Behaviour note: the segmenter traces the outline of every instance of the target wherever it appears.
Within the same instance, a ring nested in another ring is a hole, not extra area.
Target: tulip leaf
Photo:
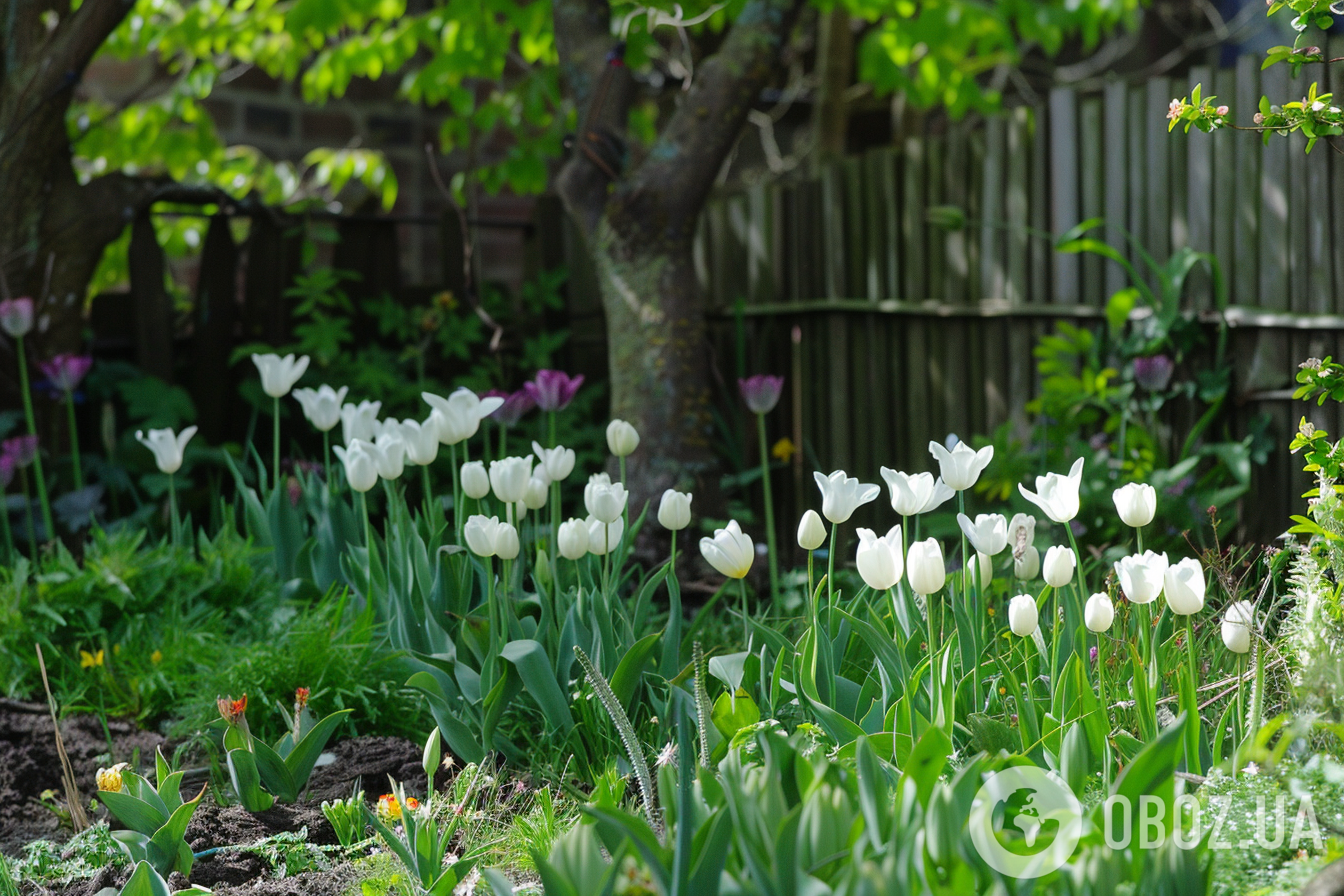
[[[172,892],[168,885],[161,875],[157,873],[147,861],[142,860],[136,863],[135,869],[126,883],[119,892],[117,896],[172,896]]]
[[[290,751],[283,761],[293,779],[295,786],[295,798],[306,786],[312,771],[324,747],[336,729],[353,710],[345,709],[330,714],[314,725]]]
[[[903,768],[903,780],[913,780],[920,803],[927,807],[933,790],[945,766],[953,745],[944,729],[935,726],[929,728],[919,740]]]
[[[540,708],[549,723],[555,728],[565,733],[570,731],[574,724],[567,697],[557,681],[544,647],[538,641],[524,639],[509,642],[500,650],[500,656],[515,666],[524,686]]]
[[[594,819],[600,831],[605,829],[606,836],[616,841],[628,838],[643,857],[647,868],[653,876],[659,892],[671,893],[671,876],[669,872],[670,852],[662,846],[657,837],[642,818],[619,811],[611,811],[593,806],[584,806],[580,811]]]
[[[194,858],[191,850],[181,848],[186,845],[184,837],[191,818],[205,792],[205,787],[193,800],[184,803],[177,808],[164,826],[154,833],[146,847],[151,863],[162,873],[180,872],[185,876],[189,876]]]
[[[262,786],[281,803],[291,803],[297,798],[298,784],[283,759],[276,750],[258,740],[254,745],[252,752],[255,764]]]
[[[741,730],[760,721],[761,715],[758,707],[746,691],[739,689],[734,696],[726,692],[720,694],[713,707],[711,718],[716,729],[729,741]]]
[[[128,828],[149,837],[166,823],[169,817],[167,813],[152,805],[127,793],[108,791],[98,791],[98,797],[117,820]]]
[[[484,759],[485,751],[480,738],[452,709],[450,702],[439,681],[430,672],[423,671],[413,674],[406,684],[426,695],[431,715],[453,754],[468,763],[478,763]]]
[[[1139,806],[1141,795],[1162,797],[1169,805],[1174,797],[1174,773],[1183,754],[1185,731],[1188,719],[1183,713],[1173,724],[1162,731],[1157,738],[1144,747],[1122,771],[1113,786],[1113,793],[1133,806]],[[1105,803],[1095,811],[1105,811]],[[1098,815],[1098,823],[1102,816]]]
[[[657,631],[646,635],[627,649],[610,681],[611,688],[619,703],[628,711],[632,711],[631,704],[648,663],[657,647],[663,632]]]
[[[231,781],[242,805],[247,811],[255,813],[266,811],[274,804],[274,797],[262,789],[259,775],[253,754],[246,749],[233,749],[228,752],[227,760]]]

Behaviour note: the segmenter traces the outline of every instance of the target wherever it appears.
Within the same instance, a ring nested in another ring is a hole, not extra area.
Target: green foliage
[[[151,785],[148,780],[129,770],[121,771],[122,787],[120,791],[99,790],[98,796],[108,809],[127,829],[112,834],[133,863],[146,863],[164,877],[176,871],[189,876],[193,862],[193,853],[185,838],[186,829],[195,810],[205,792],[205,788],[192,800],[184,800],[179,791],[183,773],[173,771],[160,751],[156,756],[156,783]]]
[[[441,821],[432,811],[431,799],[427,798],[426,804],[417,807],[409,806],[401,785],[392,781],[392,794],[401,808],[400,823],[394,827],[365,806],[366,819],[401,862],[417,885],[416,892],[434,896],[449,896],[475,864],[476,856],[459,859],[448,851],[461,820],[461,814],[450,812],[446,821]]]
[[[287,731],[273,746],[251,736],[241,711],[236,719],[226,718],[228,725],[223,738],[231,780],[242,803],[251,813],[268,810],[274,802],[293,803],[306,788],[309,777],[325,745],[352,710],[347,709],[332,713],[319,721],[314,720],[307,708],[307,693],[305,689],[293,718],[286,717]]]
[[[7,872],[15,882],[29,881],[41,884],[57,883],[66,880],[91,876],[101,869],[119,867],[128,863],[126,854],[105,822],[97,822],[60,845],[47,839],[37,839],[25,845],[21,858],[3,860],[9,862]],[[17,896],[17,890],[9,893],[0,882],[0,893],[4,896]]]
[[[364,829],[364,791],[356,787],[351,796],[340,800],[322,802],[321,811],[331,825],[341,846],[349,850],[353,845],[363,839]]]

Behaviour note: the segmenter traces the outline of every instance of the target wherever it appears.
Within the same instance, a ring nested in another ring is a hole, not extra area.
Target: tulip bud
[[[371,451],[379,476],[386,480],[394,480],[400,477],[404,471],[406,446],[399,429],[386,431],[377,436]]]
[[[276,354],[253,354],[251,357],[261,376],[263,391],[272,398],[279,398],[287,395],[306,370],[310,360],[308,356],[301,356],[296,360],[293,354],[282,357]]]
[[[1085,626],[1094,633],[1106,632],[1111,627],[1114,617],[1114,609],[1111,599],[1106,593],[1099,592],[1092,595],[1085,604],[1084,616]]]
[[[130,768],[129,763],[122,762],[108,768],[98,768],[96,775],[96,782],[98,791],[120,793],[124,790],[123,773]]]
[[[591,515],[584,521],[588,528],[588,551],[596,556],[603,556],[617,548],[621,541],[624,531],[624,519],[618,516],[613,522],[605,523]]]
[[[1038,549],[1032,545],[1028,545],[1023,549],[1021,557],[1014,559],[1014,576],[1023,581],[1031,581],[1036,579],[1040,572],[1041,560]]]
[[[343,386],[340,390],[333,390],[331,386],[324,384],[316,390],[308,388],[296,389],[291,393],[300,403],[305,416],[320,432],[328,432],[341,422],[342,405],[349,388]]]
[[[978,576],[977,584],[981,587],[987,586],[992,581],[993,575],[993,559],[990,555],[977,551],[976,558],[978,567],[975,571]]]
[[[439,766],[442,754],[442,748],[439,731],[436,726],[431,732],[426,742],[422,756],[422,767],[426,774],[428,782],[427,793],[433,794],[433,787],[434,775]]]
[[[1252,644],[1252,629],[1255,623],[1254,605],[1248,601],[1238,601],[1228,606],[1221,624],[1221,631],[1223,642],[1229,651],[1239,654],[1245,654],[1250,651]]]
[[[490,493],[490,479],[483,462],[479,461],[472,461],[462,465],[460,473],[462,487],[466,495],[475,500],[481,500]]]
[[[825,543],[827,536],[826,528],[820,517],[815,510],[809,509],[801,517],[797,535],[797,539],[799,546],[808,551],[815,550]]]
[[[927,472],[911,475],[882,466],[879,471],[889,487],[891,504],[896,513],[906,517],[930,512],[951,498],[956,493],[940,479],[935,480],[933,474]]]
[[[197,426],[190,426],[175,435],[170,428],[150,430],[146,436],[142,431],[136,431],[136,438],[153,452],[158,469],[163,473],[171,475],[179,470],[183,462],[185,446],[197,432]]]
[[[1128,526],[1136,528],[1148,525],[1154,519],[1156,506],[1156,492],[1152,485],[1137,483],[1129,483],[1113,492],[1113,500],[1121,520]]]
[[[0,328],[13,338],[21,338],[32,330],[34,321],[34,304],[32,299],[28,297],[19,297],[0,301]]]
[[[670,531],[678,531],[687,527],[691,518],[691,507],[692,495],[688,493],[680,493],[673,489],[667,489],[661,499],[657,516],[659,523],[666,529]]]
[[[549,483],[545,480],[543,471],[538,470],[529,480],[523,498],[523,504],[527,510],[538,510],[546,505],[549,492]]]
[[[470,550],[478,556],[485,558],[493,557],[496,553],[496,531],[501,524],[498,517],[488,517],[479,514],[469,517],[464,527],[464,537]]]
[[[561,556],[569,560],[577,560],[588,554],[589,544],[589,530],[585,521],[577,519],[571,519],[561,524],[557,537],[557,546]]]
[[[405,444],[406,460],[412,464],[419,466],[427,466],[433,463],[437,458],[440,443],[434,418],[432,416],[422,423],[412,419],[404,419],[401,424],[401,433]]]
[[[1047,584],[1054,588],[1061,588],[1067,585],[1073,577],[1076,566],[1074,554],[1070,548],[1063,546],[1052,546],[1047,550],[1043,564],[1044,578]]]
[[[922,595],[929,595],[941,591],[946,581],[946,571],[942,550],[939,542],[934,537],[925,540],[912,543],[907,554],[906,570],[907,580],[914,591]]]
[[[541,446],[537,441],[532,442],[534,453],[538,459],[541,468],[545,471],[547,479],[551,482],[561,482],[567,478],[574,469],[576,457],[574,450],[559,446],[548,449]]]
[[[633,453],[638,447],[640,440],[639,434],[632,425],[623,420],[615,419],[609,423],[606,432],[607,443],[611,454],[617,457],[625,457]]]
[[[554,577],[548,553],[545,549],[537,549],[535,564],[533,568],[533,576],[542,589],[549,591],[554,581]]]
[[[1153,602],[1163,591],[1165,575],[1169,565],[1166,554],[1157,554],[1147,550],[1143,555],[1130,555],[1116,562],[1114,566],[1122,591],[1127,599],[1133,604],[1145,604]]]
[[[857,530],[860,540],[856,555],[856,565],[864,583],[876,591],[884,591],[895,586],[902,576],[904,564],[901,528],[898,524],[884,536],[878,537],[871,529],[861,528]]]
[[[514,526],[506,522],[498,524],[495,535],[495,553],[501,560],[512,560],[517,558],[520,552],[520,541],[518,531]]]
[[[966,514],[958,513],[957,518],[958,525],[976,551],[992,556],[1002,552],[1007,545],[1008,535],[1008,521],[1002,514],[979,514],[973,522]]]
[[[604,522],[609,523],[621,518],[628,502],[628,494],[622,484],[603,481],[605,474],[601,478],[595,477],[585,486],[584,495],[585,507],[592,516]]]
[[[976,452],[959,439],[950,450],[945,446],[933,441],[929,442],[929,451],[939,462],[942,481],[954,491],[963,491],[974,486],[980,475],[992,460],[994,452],[993,446],[987,446]]]
[[[814,472],[814,478],[823,496],[823,514],[831,523],[845,523],[857,508],[874,500],[880,493],[880,485],[861,483],[858,479],[848,476],[843,470],[837,470],[827,476],[819,472]]]
[[[523,500],[531,474],[533,456],[522,457],[512,457],[491,461],[489,467],[489,477],[492,489],[499,500],[509,504]]]
[[[755,546],[751,538],[742,532],[736,520],[730,520],[726,528],[716,530],[712,538],[701,538],[700,549],[703,557],[720,573],[731,578],[743,579],[749,571],[755,556]]]
[[[1164,576],[1163,590],[1169,607],[1173,614],[1185,616],[1191,615],[1203,609],[1206,584],[1202,566],[1196,558],[1187,558],[1168,567]]]
[[[1019,483],[1019,492],[1030,501],[1038,506],[1053,521],[1067,524],[1076,516],[1080,508],[1080,500],[1079,493],[1084,465],[1084,458],[1077,458],[1067,475],[1052,472],[1044,476],[1036,477],[1037,492],[1032,492]]]
[[[1014,635],[1021,637],[1029,637],[1037,630],[1039,622],[1039,615],[1035,600],[1031,595],[1021,594],[1012,598],[1009,604],[1008,613],[1010,628]]]

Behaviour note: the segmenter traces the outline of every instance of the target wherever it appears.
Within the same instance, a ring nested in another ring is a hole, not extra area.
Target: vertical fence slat
[[[1145,169],[1145,198],[1146,222],[1144,244],[1160,264],[1171,254],[1172,210],[1172,194],[1170,172],[1170,158],[1173,139],[1168,132],[1166,115],[1172,95],[1170,81],[1166,78],[1155,78],[1147,83],[1146,105],[1143,126],[1146,136]]]
[[[1258,306],[1275,310],[1288,309],[1289,271],[1289,199],[1287,176],[1288,169],[1289,141],[1276,136],[1271,138],[1261,153],[1260,188],[1259,273]],[[1287,65],[1277,65],[1261,72],[1262,87],[1267,96],[1281,98],[1288,95],[1289,83]]]
[[[1106,84],[1104,95],[1104,123],[1105,235],[1107,243],[1129,258],[1131,250],[1124,235],[1127,224],[1128,197],[1127,193],[1128,155],[1127,86],[1122,80]],[[1112,261],[1105,261],[1105,291],[1108,296],[1128,285],[1128,276],[1121,265]]]
[[[136,215],[132,223],[128,257],[128,268],[135,320],[135,356],[137,365],[145,372],[171,383],[173,379],[172,310],[165,286],[165,261],[163,251],[157,240],[153,220],[147,210]]]
[[[197,421],[203,436],[212,444],[220,444],[229,434],[227,428],[229,421],[239,419],[242,415],[233,413],[236,394],[235,378],[229,375],[228,361],[233,349],[238,307],[236,291],[238,252],[233,240],[230,221],[227,216],[217,214],[210,219],[203,246],[193,315],[194,323],[191,364],[191,393],[198,412]]]
[[[1050,91],[1049,101],[1050,201],[1051,205],[1050,228],[1056,238],[1079,222],[1078,165],[1078,124],[1075,92],[1069,88],[1055,88]],[[1080,297],[1080,274],[1079,255],[1053,252],[1053,301],[1065,304],[1078,304]]]
[[[1006,235],[1007,267],[1006,292],[1004,297],[1014,304],[1020,304],[1028,300],[1029,255],[1031,238],[1028,233],[1029,219],[1028,197],[1029,191],[1031,129],[1030,108],[1020,107],[1012,111],[1007,128],[1007,143],[1008,165],[1005,210],[1008,229]]]
[[[1030,198],[1029,210],[1031,227],[1038,233],[1048,233],[1051,227],[1048,204],[1050,193],[1050,159],[1048,123],[1045,107],[1037,105],[1031,109]],[[1031,262],[1028,301],[1042,303],[1052,301],[1051,265],[1052,248],[1050,240],[1034,235],[1029,241]]]
[[[1146,90],[1141,87],[1127,88],[1126,105],[1126,115],[1128,120],[1126,168],[1127,172],[1127,226],[1132,237],[1141,245],[1147,246],[1147,220],[1146,203],[1148,194],[1147,181],[1147,131],[1145,121],[1148,109]],[[1142,269],[1138,254],[1131,245],[1128,254],[1131,262]]]
[[[1197,251],[1210,253],[1213,248],[1213,158],[1215,135],[1192,128],[1187,138],[1186,159],[1188,245]],[[1211,307],[1211,283],[1202,268],[1193,274],[1187,288],[1191,308],[1203,310]],[[1190,72],[1190,86],[1201,85],[1202,95],[1206,97],[1215,93],[1211,68],[1196,65]]]
[[[1226,136],[1235,141],[1236,173],[1234,242],[1235,265],[1233,272],[1231,302],[1239,304],[1253,304],[1260,292],[1259,265],[1259,235],[1261,196],[1260,166],[1262,158],[1259,135],[1247,132],[1235,132]],[[1243,55],[1236,62],[1236,94],[1232,112],[1238,127],[1254,127],[1260,87],[1260,72],[1255,58]]]
[[[917,136],[905,139],[902,157],[903,165],[903,203],[901,212],[905,251],[902,258],[905,277],[904,298],[914,302],[928,297],[925,281],[926,276],[924,214],[926,203],[925,176],[925,141]]]
[[[1099,97],[1090,97],[1079,103],[1080,137],[1080,220],[1104,217],[1103,183],[1103,139],[1102,102]],[[1087,304],[1100,306],[1103,302],[1103,259],[1097,255],[1089,253],[1080,257],[1082,280],[1081,300]],[[1090,235],[1098,238],[1105,231],[1093,230]]]
[[[945,203],[964,214],[968,212],[969,189],[968,136],[964,127],[958,124],[949,127],[947,138],[947,152],[944,162],[943,178]],[[966,228],[962,227],[942,228],[945,251],[946,302],[962,304],[968,300],[968,282],[969,264]]]
[[[1224,278],[1225,289],[1229,289],[1236,270],[1237,260],[1234,249],[1234,236],[1237,194],[1235,160],[1235,153],[1238,137],[1243,136],[1229,128],[1214,134],[1212,168],[1212,252],[1219,262]],[[1235,72],[1231,69],[1221,68],[1214,73],[1214,82],[1219,104],[1231,105],[1235,91]]]
[[[946,301],[948,295],[946,230],[941,223],[931,220],[927,214],[922,214],[928,263],[926,293],[918,298]],[[947,140],[945,136],[929,136],[926,144],[927,150],[925,175],[926,185],[926,209],[939,207],[945,203],[946,189],[944,174],[947,162]]]
[[[983,201],[981,209],[980,248],[980,291],[974,298],[1004,298],[1007,292],[1003,223],[1005,216],[1003,208],[1006,140],[1004,116],[993,116],[985,122],[985,150],[982,168],[983,190]]]

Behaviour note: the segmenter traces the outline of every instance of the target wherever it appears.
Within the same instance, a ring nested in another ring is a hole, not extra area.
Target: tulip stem
[[[65,392],[71,453],[73,477],[76,491],[83,488],[83,482],[82,469],[74,404],[73,392]]]
[[[178,546],[180,539],[180,528],[175,486],[175,474],[169,474],[169,489],[170,533],[172,542],[174,546]]]
[[[1109,791],[1112,773],[1112,764],[1110,754],[1110,734],[1114,729],[1111,716],[1111,709],[1106,681],[1107,665],[1106,639],[1104,632],[1097,632],[1097,646],[1098,652],[1097,669],[1098,687],[1100,700],[1106,731],[1104,767],[1104,780],[1105,788]]]
[[[815,626],[817,619],[815,600],[814,567],[814,550],[808,550],[807,555],[808,583],[808,598],[810,606],[810,613],[813,624]]]
[[[1186,643],[1189,667],[1191,695],[1198,695],[1198,689],[1197,659],[1194,643],[1193,614],[1187,614],[1185,618],[1186,622]],[[1202,765],[1197,748],[1194,756],[1187,756],[1187,768],[1194,774],[1202,774]],[[1195,714],[1194,718],[1187,721],[1187,724],[1199,725],[1197,709],[1191,709]]]
[[[324,461],[323,472],[326,488],[329,496],[332,490],[332,469],[330,459],[331,454],[330,447],[330,431],[328,430],[323,432],[324,455]]]
[[[622,513],[623,528],[620,541],[618,543],[618,547],[623,544],[629,530],[629,498],[627,494]],[[626,468],[626,457],[622,456],[618,458],[620,481],[624,489],[627,481]]]
[[[557,447],[557,436],[556,413],[555,409],[547,412],[548,422],[548,427],[549,443],[548,447],[553,448]]]
[[[20,379],[20,388],[29,432],[36,440],[38,436],[29,385],[25,351],[25,340],[23,336],[15,338]],[[41,443],[39,439],[34,451],[33,464],[38,497],[44,525],[49,540],[57,537],[47,493],[41,458]],[[34,562],[37,559],[34,551]]]
[[[834,625],[833,615],[835,602],[834,595],[834,578],[835,560],[838,538],[838,523],[832,522],[831,534],[828,546],[828,570],[827,577],[828,609],[828,630],[827,635],[829,641],[830,631]]]
[[[457,448],[455,444],[449,446],[449,452],[452,476],[454,528],[456,532],[457,544],[463,545],[461,514],[460,508],[462,499],[460,487],[460,475],[457,460]]]
[[[737,579],[739,586],[742,613],[744,629],[744,642],[747,653],[751,654],[752,644],[752,638],[750,630],[750,624],[747,605],[747,594],[745,584],[745,577]]]
[[[1143,527],[1139,525],[1136,529],[1137,554],[1141,556],[1144,552],[1143,543]]]
[[[24,506],[26,514],[27,530],[31,560],[35,565],[38,561],[38,553],[36,537],[36,526],[32,509],[32,503],[28,481],[28,476],[26,468],[20,469],[21,484],[24,497]]]
[[[9,518],[8,501],[3,482],[0,482],[0,534],[3,534],[5,549],[5,560],[7,564],[13,565],[15,552]]]
[[[969,554],[966,535],[959,524],[961,550],[962,572],[961,580],[962,588],[963,608],[971,609],[970,588],[970,578],[972,563],[976,565],[978,575],[978,557],[973,561]],[[957,491],[959,516],[965,514],[965,503],[964,490]]]
[[[1086,584],[1082,557],[1077,545],[1071,523],[1064,523],[1074,555],[1076,564],[1076,606],[1077,618],[1081,619],[1083,615],[1083,606],[1085,602]]]
[[[360,502],[365,534],[366,558],[366,598],[372,605],[372,563],[373,549],[372,531],[368,507],[367,492],[360,492]]]
[[[278,397],[273,399],[273,489],[278,489],[280,485],[280,402]]]
[[[427,524],[433,526],[430,517],[433,499],[429,467],[425,465],[421,466],[423,498],[425,504],[426,520]]]
[[[1236,776],[1240,747],[1246,736],[1246,718],[1244,689],[1245,685],[1247,654],[1239,654],[1237,658],[1237,668],[1238,672],[1237,683],[1237,714],[1236,725],[1234,729],[1233,768],[1233,776]]]
[[[772,605],[779,605],[780,593],[775,524],[773,509],[765,415],[756,413],[759,447],[760,452],[767,542]]]

